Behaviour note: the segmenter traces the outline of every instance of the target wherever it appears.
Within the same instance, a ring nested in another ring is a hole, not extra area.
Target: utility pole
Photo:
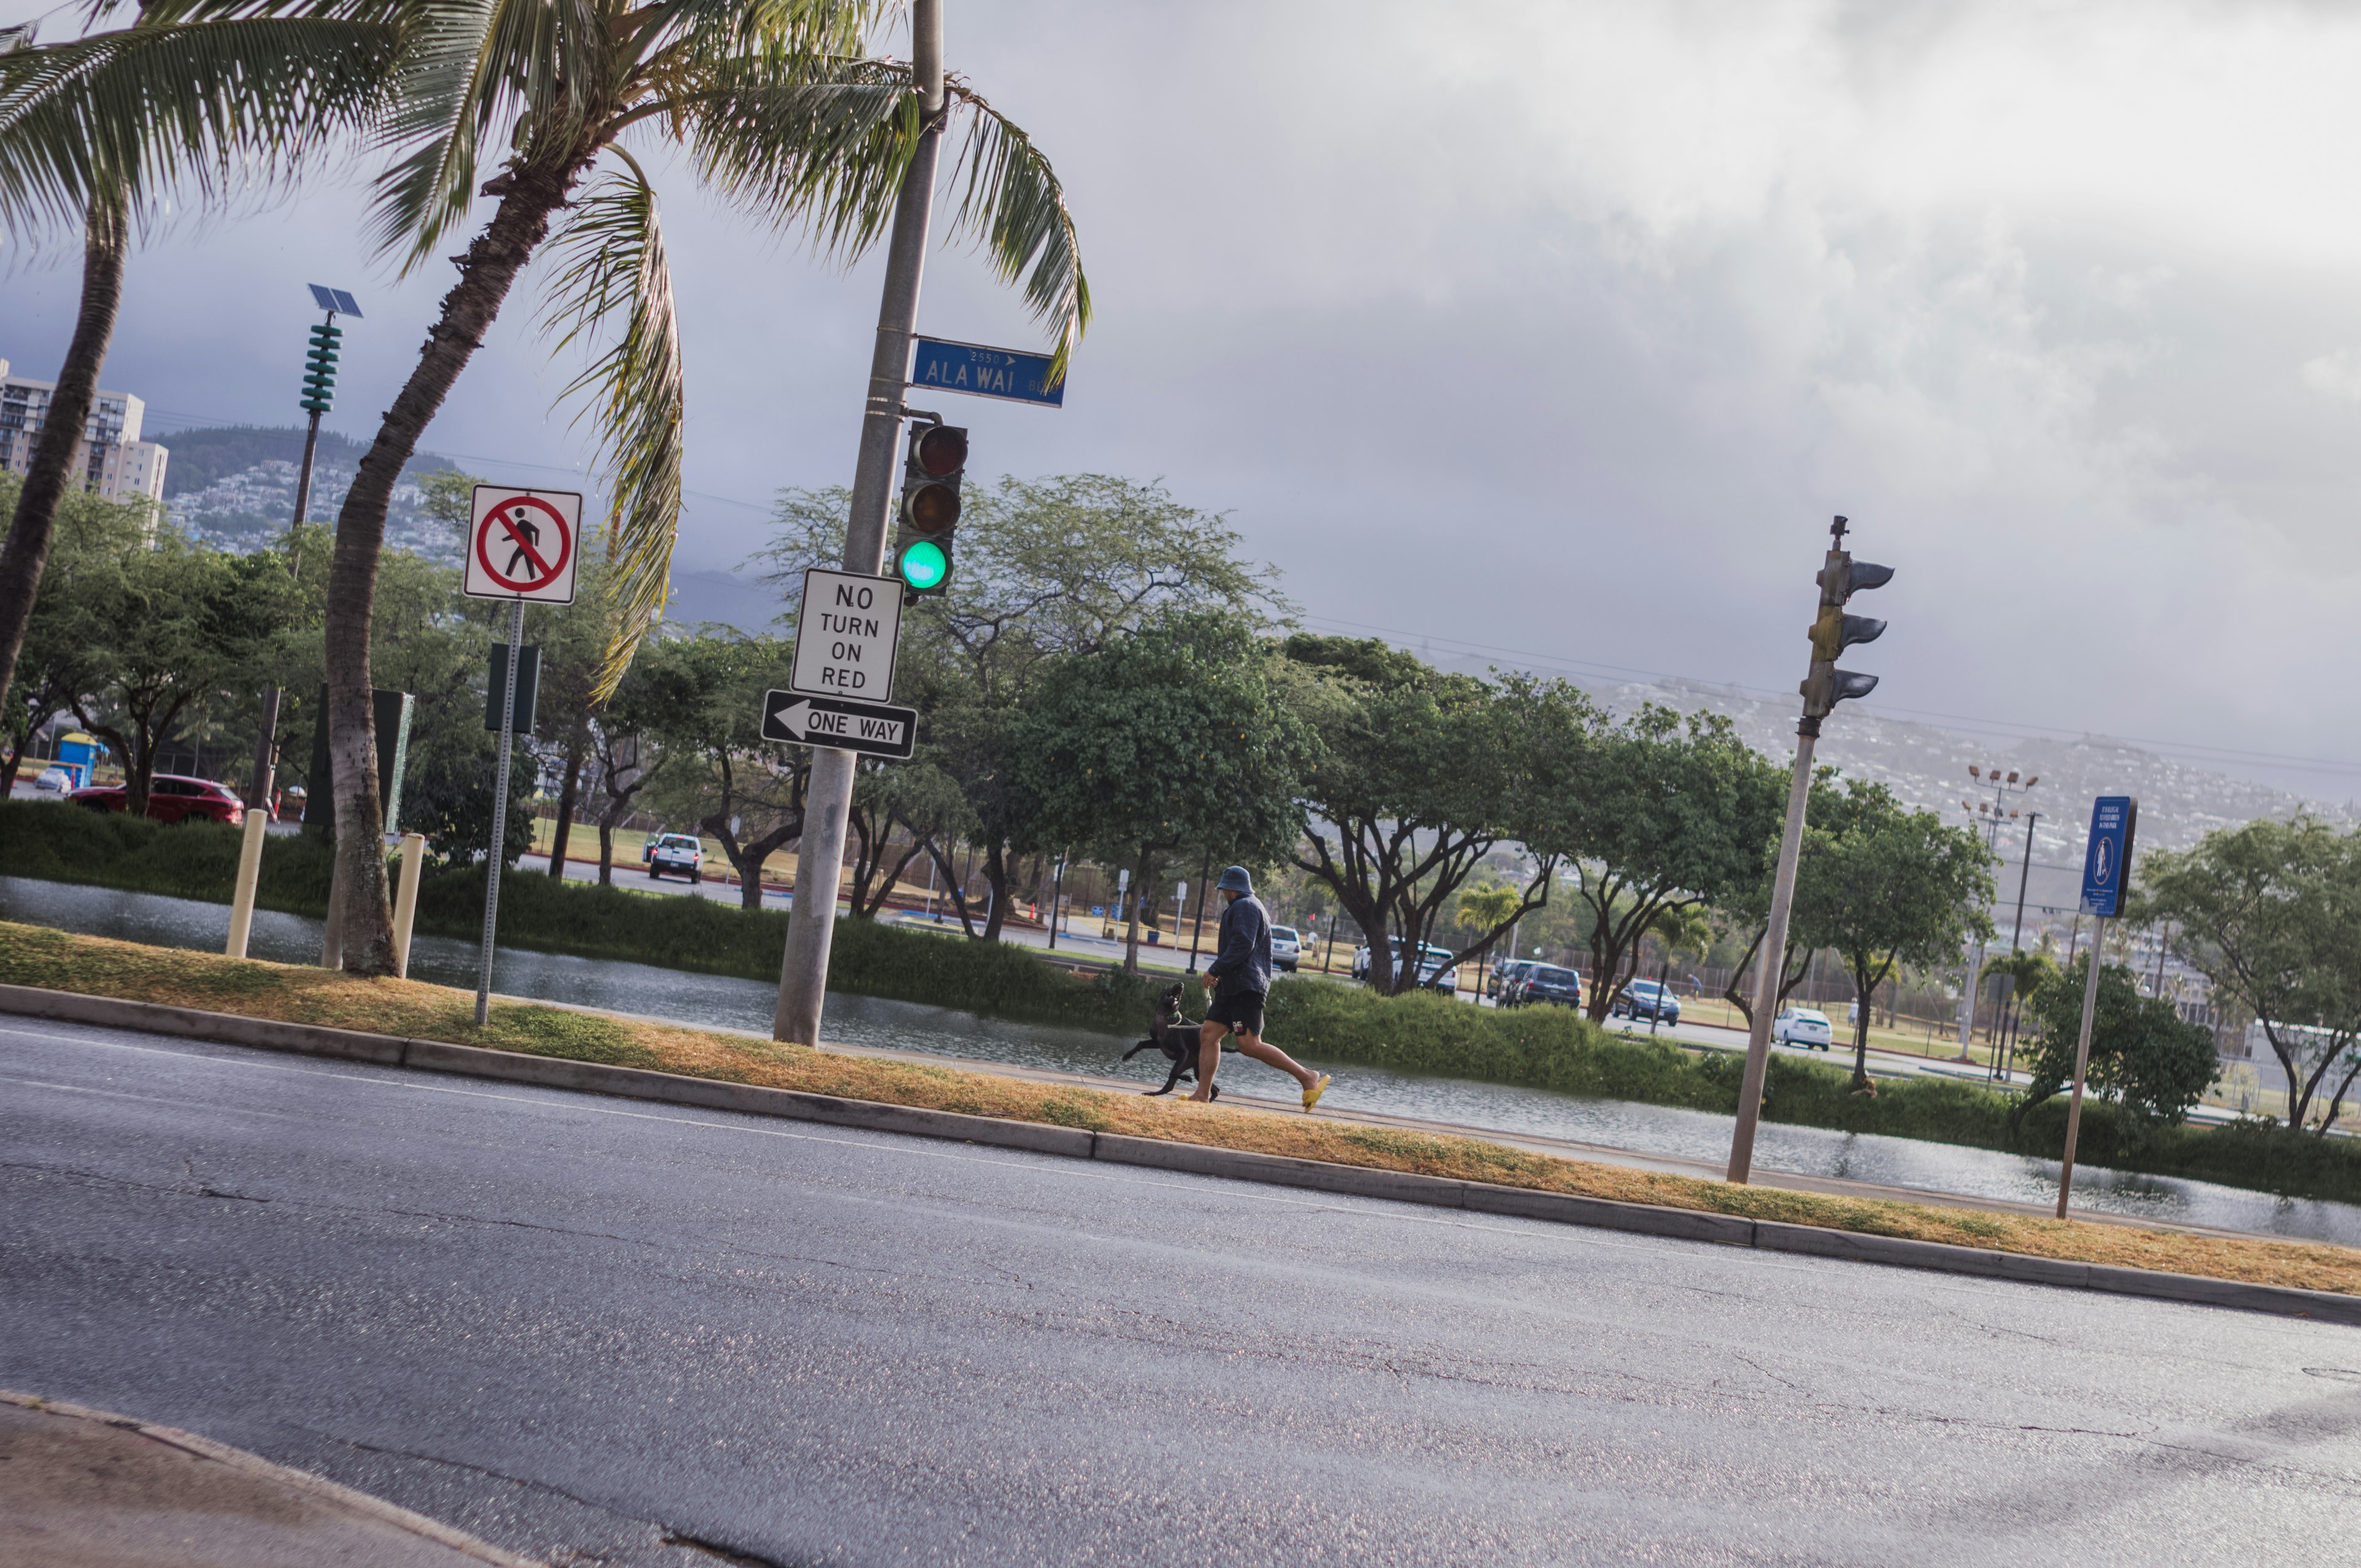
[[[1838,515],[1830,527],[1831,542],[1818,576],[1821,607],[1810,630],[1814,660],[1800,690],[1806,701],[1798,727],[1798,743],[1759,971],[1745,1066],[1727,1179],[1741,1185],[1748,1181],[1769,1053],[1772,1016],[1777,999],[1812,773],[1812,758],[1822,720],[1839,701],[1865,696],[1877,685],[1877,676],[1838,670],[1833,663],[1845,647],[1872,641],[1883,632],[1885,622],[1842,613],[1851,592],[1883,587],[1894,576],[1892,567],[1855,562],[1842,545],[1849,520]]]
[[[924,126],[897,196],[852,489],[842,570],[872,576],[883,575],[894,464],[905,411],[903,400],[927,246],[945,100],[941,0],[912,0],[912,77]],[[809,1046],[818,1046],[856,759],[846,751],[817,747],[813,754],[791,920],[785,946],[774,1038]]]

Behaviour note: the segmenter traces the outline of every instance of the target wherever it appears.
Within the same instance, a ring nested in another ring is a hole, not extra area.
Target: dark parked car
[[[238,795],[224,784],[200,778],[159,774],[152,777],[147,816],[170,824],[196,819],[218,821],[231,825],[242,824],[246,807]],[[76,790],[67,796],[70,802],[96,811],[127,811],[127,788],[118,784],[93,786]]]
[[[1537,960],[1510,959],[1503,960],[1493,969],[1485,979],[1485,992],[1496,998],[1503,998],[1510,994],[1514,986],[1527,971],[1535,967]]]
[[[1583,1005],[1584,998],[1581,976],[1577,971],[1559,966],[1537,963],[1530,965],[1506,997],[1509,1005],[1525,1005],[1539,1003],[1552,1003],[1578,1009]]]
[[[1626,985],[1610,1006],[1610,1014],[1633,1019],[1647,1018],[1675,1025],[1680,1021],[1681,1010],[1676,997],[1666,988],[1653,981],[1634,981]]]

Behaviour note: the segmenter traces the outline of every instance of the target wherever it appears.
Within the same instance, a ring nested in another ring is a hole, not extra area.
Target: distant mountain
[[[267,546],[283,533],[292,515],[305,433],[302,427],[229,426],[182,431],[158,437],[168,449],[166,506],[184,533],[217,548],[244,553]],[[423,453],[413,455],[393,494],[388,515],[387,544],[456,565],[459,557],[459,540],[423,513],[416,476],[457,468],[448,458]],[[368,446],[363,441],[322,430],[316,450],[309,512],[314,521],[334,521]]]

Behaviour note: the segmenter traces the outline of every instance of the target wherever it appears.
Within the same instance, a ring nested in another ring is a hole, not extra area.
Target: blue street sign
[[[1049,407],[1062,407],[1064,378],[1049,384],[1051,356],[917,336],[908,386],[917,390],[946,390]]]
[[[2083,913],[2109,919],[2117,916],[2133,852],[2137,805],[2136,796],[2103,796],[2095,800],[2082,882],[2081,907]]]

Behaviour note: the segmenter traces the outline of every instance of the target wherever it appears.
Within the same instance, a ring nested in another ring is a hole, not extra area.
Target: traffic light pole
[[[1727,1178],[1731,1183],[1748,1183],[1767,1066],[1773,1017],[1776,1009],[1811,780],[1813,757],[1820,729],[1818,718],[1806,715],[1799,723],[1797,749],[1767,926],[1761,948],[1746,1060]]]
[[[2067,1216],[2085,1085],[2088,1057],[2092,1036],[2099,976],[2103,962],[2105,917],[2095,918],[2093,946],[2090,954],[2085,992],[2075,1058],[2067,1128],[2062,1156],[2056,1216],[2062,1221]]]
[[[882,575],[887,541],[893,471],[905,411],[903,400],[928,233],[944,104],[941,0],[912,0],[912,76],[925,126],[897,195],[841,567],[868,576]],[[857,757],[850,751],[818,747],[813,752],[796,881],[794,909],[785,941],[774,1038],[810,1046],[818,1044],[833,930],[834,908],[842,862]]]

